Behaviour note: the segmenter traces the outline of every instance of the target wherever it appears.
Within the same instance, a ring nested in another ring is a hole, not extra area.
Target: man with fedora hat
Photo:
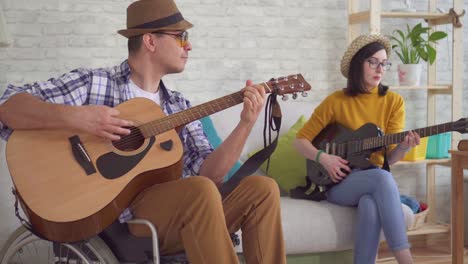
[[[241,229],[244,255],[247,263],[286,263],[280,213],[279,192],[276,184],[271,178],[255,176],[245,178],[233,192],[222,200],[217,187],[221,185],[224,176],[239,157],[246,140],[264,104],[265,93],[262,87],[249,81],[243,91],[244,101],[239,123],[216,151],[208,141],[199,121],[188,123],[178,133],[184,147],[182,179],[155,185],[145,189],[121,215],[119,220],[126,221],[134,216],[150,220],[157,227],[161,255],[185,251],[190,263],[238,263],[229,234]],[[110,140],[119,140],[121,135],[129,135],[132,122],[119,117],[120,112],[113,107],[134,97],[146,97],[159,104],[167,115],[190,108],[190,102],[178,92],[169,90],[161,79],[167,74],[183,72],[192,47],[186,30],[194,26],[182,16],[173,0],[139,0],[130,4],[127,10],[127,28],[119,31],[128,41],[129,58],[117,66],[105,69],[76,69],[57,78],[22,86],[9,85],[0,100],[0,137],[7,140],[14,129],[32,129],[53,128],[78,130]],[[138,236],[149,236],[149,230],[131,225],[131,232]],[[203,177],[188,177],[191,175],[203,175]]]

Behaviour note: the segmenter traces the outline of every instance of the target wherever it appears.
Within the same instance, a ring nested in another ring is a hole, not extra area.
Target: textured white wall
[[[299,100],[311,102],[311,110],[330,92],[345,85],[345,80],[339,72],[339,61],[346,46],[347,24],[346,1],[334,0],[179,0],[178,5],[185,17],[196,26],[189,32],[193,47],[185,73],[168,77],[167,82],[174,88],[186,94],[195,104],[219,97],[242,88],[246,79],[251,79],[255,82],[262,82],[271,78],[301,72],[313,87],[312,96]],[[13,42],[9,48],[0,48],[0,93],[10,83],[19,85],[27,82],[41,81],[79,67],[100,67],[113,66],[127,57],[126,40],[115,32],[125,26],[125,9],[131,1],[125,0],[59,0],[0,0]],[[11,192],[11,182],[5,162],[2,142],[0,170],[0,246],[18,223],[14,216]],[[394,169],[402,192],[423,199],[425,190],[423,166],[401,166]],[[408,113],[407,128],[425,127],[425,92],[401,92],[408,101]],[[437,185],[438,206],[444,220],[449,218],[449,169],[438,169]],[[450,81],[450,63],[445,52],[440,52],[441,79]],[[416,21],[389,20],[383,23],[384,33],[391,33],[395,26]],[[394,66],[387,76],[389,83],[395,83],[397,58],[393,56]],[[397,7],[402,1],[385,1],[384,6],[386,10]],[[427,1],[416,1],[416,8],[423,10]],[[442,97],[441,107],[450,104],[450,97]],[[452,1],[439,1],[446,11]],[[443,114],[437,118],[442,122],[448,120],[449,115]],[[442,41],[441,46],[447,47],[448,41]],[[467,106],[463,109],[466,117]],[[442,25],[441,30],[449,29]],[[465,51],[468,46],[465,40]]]

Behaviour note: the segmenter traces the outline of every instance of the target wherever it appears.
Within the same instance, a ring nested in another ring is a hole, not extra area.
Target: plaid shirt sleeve
[[[183,178],[193,175],[199,175],[200,169],[204,161],[209,154],[213,152],[213,148],[206,136],[203,130],[201,122],[197,120],[197,121],[192,122],[185,126],[186,134],[185,147],[183,161],[185,165],[184,167],[184,171]]]
[[[90,76],[89,72],[83,69],[77,69],[61,76],[57,78],[52,78],[45,82],[38,82],[21,86],[8,85],[4,93],[0,98],[0,104],[2,104],[14,95],[21,93],[29,93],[45,101],[52,103],[72,105],[81,105],[85,103],[90,85]],[[0,122],[0,137],[6,141],[12,132],[10,128]]]
[[[183,177],[184,178],[194,175],[199,175],[200,169],[204,161],[209,154],[213,152],[213,148],[206,135],[203,130],[202,125],[200,121],[196,120],[188,124],[184,127],[180,133],[180,137],[182,141],[184,146],[183,163],[184,164]],[[183,99],[178,101],[184,104],[183,108],[187,109],[191,107],[190,101]]]

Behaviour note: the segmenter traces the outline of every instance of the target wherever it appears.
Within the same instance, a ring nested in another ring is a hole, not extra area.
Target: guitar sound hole
[[[141,147],[144,143],[145,139],[139,128],[135,127],[130,127],[128,128],[132,131],[129,135],[121,136],[121,139],[112,143],[116,148],[122,151],[133,151]]]

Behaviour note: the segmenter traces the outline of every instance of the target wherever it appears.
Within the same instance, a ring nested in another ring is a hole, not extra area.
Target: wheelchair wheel
[[[0,264],[15,264],[19,263],[40,264],[60,264],[64,263],[75,264],[118,264],[118,261],[112,252],[102,240],[97,236],[83,242],[68,244],[55,243],[40,239],[25,228],[21,226],[10,236],[0,252]]]

